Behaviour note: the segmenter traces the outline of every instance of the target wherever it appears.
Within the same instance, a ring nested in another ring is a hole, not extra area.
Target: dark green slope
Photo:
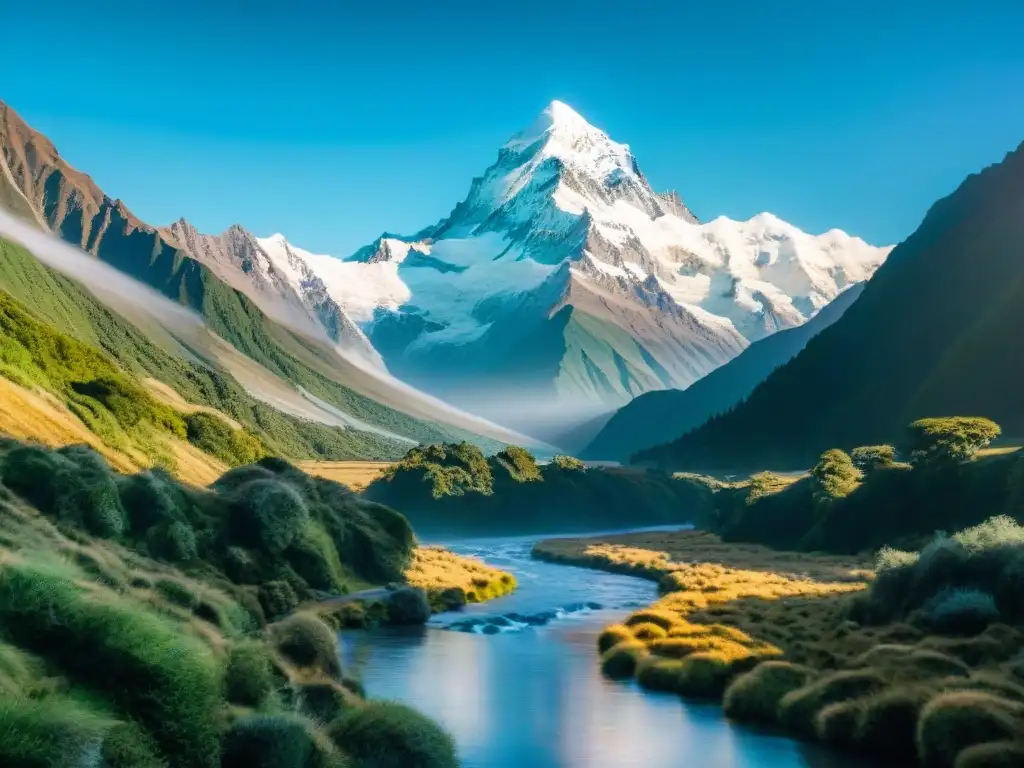
[[[584,459],[625,461],[638,450],[668,441],[698,426],[715,414],[724,412],[741,401],[774,370],[791,359],[817,334],[839,319],[863,290],[863,284],[857,284],[845,291],[804,325],[776,333],[753,344],[731,361],[713,371],[684,390],[660,390],[643,394],[618,410],[582,453]]]
[[[934,205],[917,231],[896,248],[843,318],[809,342],[801,353],[766,379],[741,405],[670,444],[639,453],[636,459],[680,467],[754,469],[758,468],[793,469],[809,467],[824,449],[888,441],[913,419],[931,415],[958,414],[986,416],[1001,424],[1007,436],[1024,435],[1020,390],[1024,374],[1024,348],[1017,339],[1024,324],[1024,144],[1002,162],[968,178],[953,194]]]

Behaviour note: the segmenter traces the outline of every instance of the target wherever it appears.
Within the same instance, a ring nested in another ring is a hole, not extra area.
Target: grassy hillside
[[[742,404],[671,444],[639,453],[636,459],[679,468],[746,468],[804,469],[830,446],[850,447],[882,442],[912,420],[934,413],[975,413],[999,421],[1009,435],[1024,434],[1024,411],[1019,407],[1018,384],[1024,375],[1024,351],[1013,339],[1014,330],[1024,326],[1024,265],[1019,256],[1024,227],[1024,145],[996,165],[968,178],[953,194],[934,205],[917,231],[897,247],[841,319],[809,342],[801,353],[766,379]]]
[[[376,459],[397,457],[408,445],[375,434],[335,428],[300,419],[276,410],[252,398],[228,373],[189,361],[143,332],[124,318],[106,307],[78,283],[46,267],[20,246],[0,239],[0,287],[30,309],[31,314],[60,332],[102,351],[124,371],[139,378],[151,377],[169,386],[189,402],[218,409],[258,435],[270,453],[297,458],[354,459]]]
[[[487,458],[477,447],[464,443],[427,446],[413,449],[366,488],[365,496],[403,511],[418,529],[432,532],[506,534],[565,531],[688,522],[709,491],[702,483],[632,470],[586,468],[577,459],[557,455],[549,464],[539,465],[527,450],[513,446]]]
[[[588,459],[626,461],[633,454],[642,449],[667,442],[702,424],[710,417],[728,410],[745,399],[771,372],[791,359],[802,350],[810,339],[838,320],[863,291],[863,284],[856,284],[845,291],[804,325],[778,332],[751,345],[736,357],[695,382],[685,390],[665,390],[646,392],[618,410],[581,454]]]
[[[80,445],[55,452],[7,440],[0,447],[0,726],[0,764],[33,767],[97,765],[106,768],[230,768],[259,765],[269,768],[372,768],[384,764],[453,768],[457,763],[451,739],[434,723],[404,706],[364,701],[359,683],[341,666],[334,631],[312,612],[282,617],[319,589],[341,592],[349,587],[401,579],[413,556],[412,532],[404,518],[387,508],[362,500],[335,483],[310,477],[278,459],[230,471],[208,491],[181,485],[160,470],[129,476],[113,473],[98,454]]]

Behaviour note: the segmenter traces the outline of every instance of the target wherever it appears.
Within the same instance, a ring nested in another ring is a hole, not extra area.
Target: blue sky
[[[37,0],[0,11],[6,30],[0,96],[54,141],[66,158],[153,225],[185,216],[205,231],[219,231],[237,221],[260,235],[281,231],[302,248],[344,256],[384,231],[412,232],[446,215],[512,132],[526,126],[551,99],[562,99],[633,150],[655,188],[676,188],[700,217],[747,217],[766,209],[812,232],[840,227],[876,243],[897,242],[914,229],[932,201],[1024,140],[1024,3],[1019,0],[749,1],[590,0],[309,2],[150,0],[146,2]]]

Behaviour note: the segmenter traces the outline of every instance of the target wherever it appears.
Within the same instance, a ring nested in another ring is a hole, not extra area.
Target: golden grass
[[[371,483],[383,474],[386,469],[391,466],[391,462],[371,461],[299,461],[298,466],[306,473],[341,483],[356,491],[362,491]]]
[[[226,414],[215,408],[190,403],[181,396],[175,389],[163,382],[152,378],[143,378],[142,382],[152,395],[159,401],[182,413],[188,414],[200,412],[218,416],[236,430],[242,429],[242,425]]]
[[[458,555],[441,547],[416,547],[413,553],[412,561],[405,574],[408,584],[426,589],[433,605],[443,592],[450,590],[461,590],[466,602],[483,602],[509,593],[517,587],[513,575],[491,566],[475,558]]]

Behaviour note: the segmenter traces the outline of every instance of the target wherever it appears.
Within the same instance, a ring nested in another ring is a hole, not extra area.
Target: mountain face
[[[799,326],[849,286],[869,278],[888,253],[836,230],[814,237],[766,213],[744,222],[720,218],[702,225],[677,195],[654,192],[627,146],[615,142],[564,104],[553,102],[529,128],[514,136],[446,219],[409,237],[385,235],[342,262],[319,256],[309,262],[340,306],[359,322],[391,371],[403,379],[476,411],[525,429],[527,413],[543,421],[608,411],[647,391],[688,386],[741,352],[748,344],[783,329]]]
[[[798,355],[766,379],[741,405],[668,445],[642,452],[637,459],[682,468],[796,469],[809,467],[824,449],[898,441],[906,425],[919,417],[951,415],[985,416],[1001,424],[1006,436],[1024,436],[1024,411],[1020,404],[1020,383],[1024,378],[1024,350],[1014,335],[1024,322],[1024,143],[1001,162],[967,178],[954,193],[933,205],[918,230],[899,246],[841,318],[810,341]]]
[[[218,349],[231,359],[242,385],[274,407],[301,399],[303,413],[330,414],[325,424],[345,423],[358,430],[381,430],[411,441],[478,440],[489,447],[521,437],[431,399],[389,376],[363,334],[334,301],[323,282],[299,260],[271,242],[258,240],[238,226],[218,236],[202,235],[184,220],[162,230],[141,221],[119,200],[111,199],[85,174],[69,166],[49,140],[28,126],[14,111],[0,101],[0,205],[10,211],[201,315],[207,329],[220,338]],[[267,381],[272,381],[275,394],[269,394]]]
[[[684,390],[665,390],[645,393],[618,410],[580,454],[584,459],[627,461],[632,454],[644,448],[668,442],[699,426],[712,416],[727,411],[741,402],[776,369],[790,360],[804,348],[810,339],[837,321],[862,293],[865,283],[858,283],[846,289],[803,325],[777,332],[752,344],[734,359],[713,371]]]

